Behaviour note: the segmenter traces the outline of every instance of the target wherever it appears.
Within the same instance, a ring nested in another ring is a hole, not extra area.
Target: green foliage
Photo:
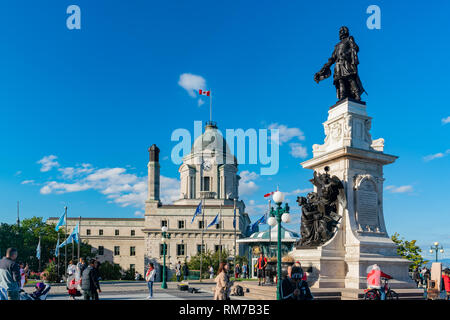
[[[121,278],[123,280],[135,280],[135,271],[134,269],[130,269],[125,271]]]
[[[411,271],[417,267],[420,267],[428,262],[427,260],[424,260],[421,254],[422,251],[420,247],[416,245],[416,240],[408,241],[403,238],[400,239],[400,235],[398,233],[394,233],[390,239],[397,245],[397,254],[407,259],[412,262],[409,267]]]
[[[53,261],[50,261],[43,272],[42,280],[45,280],[49,282],[57,282],[58,280],[57,268],[57,264]]]
[[[45,269],[47,263],[52,263],[56,266],[55,262],[51,262],[55,256],[55,249],[58,237],[58,233],[55,229],[55,224],[46,224],[41,217],[34,217],[32,218],[21,220],[20,228],[15,224],[10,225],[5,223],[0,224],[0,255],[4,256],[7,248],[14,247],[18,249],[18,263],[22,262],[29,265],[30,270],[37,272]],[[80,255],[88,259],[93,256],[91,253],[91,246],[83,242],[80,246]],[[41,270],[38,270],[39,262],[36,256],[36,250],[39,240],[39,234],[41,237]],[[60,248],[60,274],[64,274],[64,260],[65,248]],[[67,254],[68,260],[72,260],[72,245],[67,245]],[[64,232],[64,228],[61,228],[59,232],[61,244],[65,240],[66,236]],[[77,257],[77,247],[75,244],[74,253],[74,257]]]
[[[236,259],[236,263],[240,265],[242,267],[243,264],[248,264],[248,257],[244,256],[241,256],[237,255],[235,261]]]
[[[191,258],[189,262],[188,261],[188,266],[190,270],[200,270],[200,258],[202,255],[202,278],[209,278],[209,269],[208,271],[209,266],[213,266],[215,273],[217,273],[220,262],[226,262],[229,256],[229,252],[226,250],[222,250],[221,256],[218,250],[213,253],[209,250],[202,254],[199,253]]]
[[[107,261],[100,263],[99,273],[102,280],[120,280],[122,277],[122,271],[120,266],[116,264],[113,264]]]

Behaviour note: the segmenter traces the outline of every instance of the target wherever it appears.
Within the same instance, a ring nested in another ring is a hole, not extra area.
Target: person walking
[[[183,276],[184,280],[188,280],[189,273],[189,269],[187,264],[186,261],[183,265]]]
[[[67,268],[67,275],[68,277],[75,276],[76,272],[76,267],[73,262],[74,261],[70,260]]]
[[[264,285],[266,280],[265,277],[265,270],[268,263],[268,261],[267,259],[261,251],[260,256],[257,261],[257,270],[258,282],[258,286]],[[261,282],[261,281],[263,281],[262,285]]]
[[[99,300],[99,293],[101,292],[100,285],[101,276],[100,275],[100,265],[101,265],[100,261],[96,260],[95,259],[94,266],[94,275],[95,283],[97,290],[94,291],[94,299],[92,300]]]
[[[242,275],[244,279],[248,278],[248,267],[246,263],[244,263],[242,267]]]
[[[153,284],[155,279],[156,271],[154,268],[154,264],[153,263],[149,263],[149,266],[146,275],[145,279],[147,283],[149,291],[149,297],[148,295],[147,299],[152,299],[153,297]]]
[[[98,279],[97,274],[94,268],[95,264],[95,260],[91,259],[89,263],[89,266],[83,271],[81,281],[82,279],[81,287],[83,291],[84,300],[94,300],[97,294],[97,291],[101,292],[101,291],[98,285]]]
[[[239,264],[236,264],[235,269],[235,279],[238,279],[240,276],[241,270]]]
[[[20,296],[21,278],[20,268],[16,261],[18,254],[17,249],[13,248],[8,248],[6,252],[6,256],[0,260],[0,287],[6,289],[7,293],[8,300],[20,300]]]
[[[390,275],[383,273],[380,268],[377,264],[368,267],[367,272],[367,285],[368,289],[377,289],[380,294],[380,300],[385,300],[386,294],[384,287],[382,289],[381,281],[381,277],[388,279],[393,279]]]
[[[180,282],[181,278],[181,265],[180,261],[178,261],[175,267],[176,272],[176,276],[177,282]]]
[[[79,261],[76,266],[76,273],[75,280],[78,281],[80,280],[83,272],[86,267],[87,267],[85,263],[84,258],[81,258],[80,256]]]
[[[420,278],[420,273],[418,267],[415,267],[412,273],[412,278],[415,282],[416,283],[416,287],[418,287],[421,279]]]
[[[229,266],[226,262],[221,262],[219,266],[218,273],[217,277],[215,279],[216,285],[214,293],[214,300],[230,300],[229,295],[229,290],[233,283],[229,278],[228,274],[229,270]]]
[[[26,273],[25,268],[23,263],[20,263],[19,267],[20,269],[21,281],[21,285],[20,287],[22,291],[24,287],[24,286],[26,283]]]
[[[210,279],[214,279],[214,269],[212,265],[209,266]]]

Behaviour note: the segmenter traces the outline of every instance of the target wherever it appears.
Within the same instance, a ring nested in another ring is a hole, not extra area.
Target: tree
[[[219,251],[215,251],[213,254],[210,250],[208,250],[202,254],[202,277],[209,277],[208,271],[209,266],[213,266],[215,272],[217,272],[220,262],[227,262],[227,258],[229,257],[229,253],[226,249],[221,251],[221,255],[219,258]],[[191,257],[190,261],[188,262],[188,266],[190,270],[200,270],[200,260],[201,254],[197,252],[197,255]]]
[[[426,260],[424,260],[421,254],[422,251],[420,247],[416,245],[416,240],[408,241],[403,238],[400,239],[400,235],[398,233],[394,233],[390,239],[397,245],[397,254],[407,259],[412,262],[409,266],[410,270],[420,267],[429,262]]]

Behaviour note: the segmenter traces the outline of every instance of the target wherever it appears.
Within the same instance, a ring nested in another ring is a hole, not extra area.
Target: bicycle
[[[399,299],[399,295],[395,291],[390,289],[388,282],[388,279],[384,278],[383,277],[384,282],[382,288],[384,290],[385,294],[385,300],[397,300]],[[365,289],[364,300],[381,300],[381,294],[380,289]]]

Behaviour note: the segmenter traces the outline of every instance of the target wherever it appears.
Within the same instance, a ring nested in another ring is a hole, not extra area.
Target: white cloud
[[[36,182],[33,180],[25,180],[20,183],[22,184],[33,184]]]
[[[252,180],[255,180],[260,176],[254,172],[252,172],[245,170],[240,173],[241,178],[239,182],[239,194],[242,195],[250,195],[257,191],[260,187]]]
[[[279,131],[279,144],[282,145],[282,144],[291,140],[294,138],[296,138],[301,141],[305,140],[305,137],[303,131],[298,128],[290,128],[285,125],[280,124],[276,123],[273,123],[268,126],[268,129],[278,129]]]
[[[406,185],[397,187],[393,185],[389,186],[385,187],[387,188],[384,188],[392,193],[404,193],[411,192],[413,191],[413,187],[410,185]]]
[[[300,143],[291,143],[289,144],[290,148],[290,154],[295,158],[306,158],[308,154],[307,151],[306,147],[305,147]]]
[[[51,170],[53,168],[59,166],[59,163],[55,160],[58,158],[54,155],[48,155],[50,156],[45,156],[40,160],[37,163],[42,165],[40,171],[43,172],[47,172]]]
[[[144,212],[140,211],[135,211],[134,215],[138,217],[143,217],[144,216]]]
[[[199,107],[203,105],[204,103],[205,102],[201,99],[198,100],[198,105]]]
[[[200,89],[205,89],[206,87],[206,81],[202,76],[196,75],[189,73],[184,73],[180,75],[180,77],[178,83],[181,87],[185,89],[192,98],[196,98],[196,91]]]
[[[59,170],[62,174],[61,181],[48,181],[40,188],[40,193],[45,195],[50,194],[59,194],[84,191],[89,190],[94,190],[106,196],[108,202],[116,204],[123,207],[131,206],[143,209],[148,195],[147,176],[140,176],[130,173],[124,168],[95,168],[89,164],[83,164],[80,166],[61,168]],[[180,183],[178,179],[161,176],[161,202],[168,203],[178,199],[180,195]]]
[[[442,152],[425,156],[423,159],[426,162],[431,161],[435,159],[442,158],[449,154],[450,154],[450,149],[448,149],[444,152]]]
[[[447,117],[442,119],[442,124],[445,124],[443,125],[450,123],[450,116]]]
[[[290,195],[296,196],[302,194],[308,193],[313,191],[313,188],[308,188],[304,189],[296,189],[290,192],[285,192],[285,196],[292,196]]]

